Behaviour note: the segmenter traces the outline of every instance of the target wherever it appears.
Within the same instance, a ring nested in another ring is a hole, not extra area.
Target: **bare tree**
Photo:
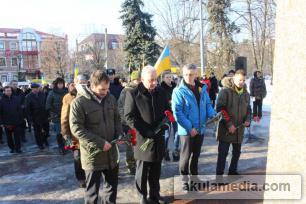
[[[269,56],[269,58],[273,57],[274,47],[274,39],[275,21],[276,5],[273,0],[243,0],[246,6],[246,8],[242,10],[238,11],[236,9],[235,13],[239,15],[243,20],[240,26],[246,28],[250,36],[250,44],[252,52],[254,64],[255,69],[263,72],[265,67],[270,67],[271,72],[273,72],[273,60],[267,60],[266,56]],[[272,61],[272,64],[267,62]],[[238,3],[237,3],[241,4],[241,0]]]
[[[148,3],[150,10],[157,18],[158,37],[163,45],[169,44],[171,49],[171,56],[177,64],[178,66],[182,66],[187,63],[193,63],[200,64],[199,45],[199,7],[197,1],[175,0],[162,0],[158,1],[149,1]]]
[[[69,58],[68,51],[67,39],[54,36],[54,37],[49,38],[44,41],[43,42],[41,46],[41,67],[42,71],[44,74],[46,79],[54,79],[54,76],[58,76],[64,78],[66,78],[65,77],[67,73],[67,67]]]

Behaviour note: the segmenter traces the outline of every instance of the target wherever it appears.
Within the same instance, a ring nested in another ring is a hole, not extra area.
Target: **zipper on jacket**
[[[153,113],[153,118],[154,124],[156,119],[155,117],[155,113],[154,102],[154,98],[152,93],[150,93],[152,100],[151,99],[152,103],[151,101]]]
[[[240,105],[241,95],[239,95],[238,108],[238,121],[240,121]],[[237,136],[237,144],[239,141],[239,136],[238,132],[239,134],[239,129],[237,129],[237,134],[236,132]],[[239,125],[240,125],[240,124],[239,123]]]

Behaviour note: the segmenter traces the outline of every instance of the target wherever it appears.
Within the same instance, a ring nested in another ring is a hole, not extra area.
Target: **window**
[[[111,45],[112,47],[112,49],[116,49],[119,48],[119,43],[116,41],[112,41]]]
[[[18,66],[18,61],[16,57],[15,57],[11,59],[11,66]]]
[[[1,81],[3,82],[7,82],[7,76],[5,75],[1,75]]]
[[[6,66],[6,59],[2,57],[0,59],[0,66]]]
[[[10,49],[13,50],[17,50],[17,43],[15,42],[10,42]]]
[[[22,50],[25,51],[36,51],[37,49],[37,42],[34,35],[31,33],[27,33],[23,35],[25,36],[24,37],[22,41]]]
[[[0,41],[0,50],[4,50],[5,48],[4,41]]]

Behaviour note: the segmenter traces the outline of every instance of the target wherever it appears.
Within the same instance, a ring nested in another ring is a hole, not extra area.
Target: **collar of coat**
[[[198,89],[200,96],[202,92],[202,89],[206,90],[207,86],[206,84],[203,84],[196,80],[195,81],[195,85]],[[187,84],[184,79],[182,79],[179,86],[180,88],[189,89],[190,86],[191,88],[191,85]]]
[[[109,94],[108,94],[103,98],[101,99],[96,96],[92,91],[91,89],[86,86],[81,86],[83,87],[78,87],[77,92],[78,90],[78,95],[81,95],[88,99],[94,100],[95,101],[99,103],[100,104],[105,98],[109,96]]]
[[[150,92],[149,91],[143,84],[142,81],[140,84],[139,82],[138,88],[141,94],[150,94],[151,92],[151,94],[156,92],[157,87]]]
[[[224,88],[229,88],[236,92],[235,85],[232,77],[224,77],[221,82]],[[247,92],[247,88],[246,83],[242,89],[242,93]]]

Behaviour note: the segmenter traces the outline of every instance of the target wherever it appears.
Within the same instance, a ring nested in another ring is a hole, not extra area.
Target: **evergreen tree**
[[[223,69],[223,71],[229,68],[233,64],[234,58],[234,47],[233,34],[239,31],[238,27],[228,18],[229,12],[231,5],[231,0],[208,0],[207,11],[208,9],[208,20],[210,24],[210,29],[211,37],[215,42],[215,48],[214,53],[217,58],[214,60],[216,65],[219,69]]]
[[[158,58],[160,53],[158,44],[155,42],[156,30],[152,25],[152,15],[141,10],[144,4],[141,0],[125,0],[122,5],[121,16],[123,26],[125,30],[126,38],[124,44],[124,50],[127,54],[126,58],[127,66],[133,69],[141,69],[143,65],[149,64],[154,65]]]

